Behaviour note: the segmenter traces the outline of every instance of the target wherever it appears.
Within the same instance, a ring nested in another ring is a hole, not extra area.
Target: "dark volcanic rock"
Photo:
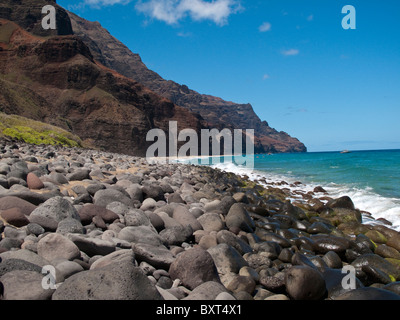
[[[400,300],[400,295],[397,294],[388,290],[370,287],[364,287],[366,288],[361,288],[347,292],[335,298],[335,300]]]
[[[326,292],[326,286],[324,278],[320,272],[310,267],[306,266],[296,266],[289,269],[286,274],[285,282],[287,291],[291,298],[295,300],[318,300],[323,298]]]

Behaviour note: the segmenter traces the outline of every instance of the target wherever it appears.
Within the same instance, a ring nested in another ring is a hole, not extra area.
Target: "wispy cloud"
[[[171,25],[176,24],[181,20],[188,16],[196,21],[209,20],[218,25],[223,25],[227,24],[229,16],[241,10],[240,2],[237,0],[215,0],[211,2],[203,0],[149,0],[145,1],[139,0],[136,5],[136,9],[154,19],[159,20]]]
[[[286,116],[290,116],[294,114],[304,113],[308,113],[309,111],[308,109],[304,108],[287,107],[286,110],[288,111],[283,115]]]
[[[266,80],[270,78],[270,75],[268,74],[264,74],[263,76],[263,80]]]
[[[178,32],[177,34],[179,37],[188,38],[186,37],[191,37],[193,34],[191,32],[187,32],[181,31],[182,32]]]
[[[259,27],[259,31],[262,32],[266,32],[271,30],[271,24],[269,22],[265,22]]]
[[[281,53],[282,55],[287,56],[295,56],[299,54],[301,52],[297,49],[289,49],[287,50],[282,50]]]
[[[308,22],[309,21],[313,21],[314,19],[314,15],[312,14],[310,15],[306,18]]]

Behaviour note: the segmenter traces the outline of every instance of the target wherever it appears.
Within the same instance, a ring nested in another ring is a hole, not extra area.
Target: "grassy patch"
[[[0,27],[0,42],[9,43],[11,37],[13,33],[17,28],[17,26],[9,22],[4,22]]]
[[[3,113],[0,113],[0,137],[4,136],[12,138],[32,144],[39,144],[58,145],[70,147],[82,147],[82,141],[76,136],[69,132],[57,127],[37,121],[15,115],[7,115]]]

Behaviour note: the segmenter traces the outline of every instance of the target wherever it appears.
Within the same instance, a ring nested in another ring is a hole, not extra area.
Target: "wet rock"
[[[239,203],[234,203],[231,207],[226,217],[226,226],[231,229],[232,228],[238,228],[246,232],[252,232],[255,230],[255,226],[254,222],[251,218],[247,211],[244,209],[243,204]]]
[[[351,265],[355,267],[356,269],[361,270],[366,267],[368,266],[381,271],[385,273],[394,280],[400,279],[400,269],[395,266],[389,262],[385,259],[375,254],[366,254],[359,257],[352,262]]]
[[[237,236],[231,232],[226,230],[222,230],[217,233],[217,239],[218,243],[225,243],[231,246],[237,250],[242,256],[246,253],[251,252],[253,251],[251,247],[245,242]]]
[[[294,266],[287,271],[285,278],[286,289],[290,297],[295,300],[320,300],[325,296],[326,292],[326,286],[325,281],[321,273],[315,269],[307,266]]]
[[[399,281],[397,282],[393,282],[389,284],[384,286],[382,289],[388,290],[393,292],[399,295],[400,295],[400,283]]]
[[[314,241],[314,247],[317,252],[320,253],[324,254],[330,251],[333,251],[339,254],[344,254],[346,250],[350,248],[351,242],[343,237],[339,237],[331,235],[314,235],[310,238]]]
[[[400,259],[400,255],[399,251],[398,251],[392,247],[390,247],[384,244],[381,244],[377,246],[375,250],[375,254],[377,254],[383,257],[383,258],[387,258]]]
[[[350,291],[336,297],[335,300],[390,300],[400,300],[400,295],[397,294],[388,290],[381,289],[372,287],[363,287],[365,288],[361,288]]]
[[[342,208],[354,210],[355,208],[353,201],[347,196],[345,196],[343,197],[329,201],[328,202],[326,206],[330,208]]]
[[[329,268],[338,269],[342,268],[343,266],[342,260],[341,259],[338,254],[333,251],[330,251],[326,253],[322,258]]]
[[[348,278],[344,278],[348,276],[348,272],[344,272],[338,269],[327,268],[322,271],[323,277],[325,281],[326,287],[328,294],[328,299],[332,299],[352,290],[350,287],[350,285]],[[364,287],[361,281],[357,278],[355,278],[355,282],[351,284],[356,286],[354,288],[360,288]]]

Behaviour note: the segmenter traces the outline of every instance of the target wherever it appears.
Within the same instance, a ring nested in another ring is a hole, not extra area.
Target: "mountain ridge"
[[[255,129],[255,152],[306,152],[304,144],[286,134],[269,127],[266,121],[262,122],[256,114],[250,104],[237,104],[209,95],[203,95],[171,80],[165,80],[155,72],[147,68],[138,54],[134,54],[123,44],[115,38],[97,22],[90,22],[60,7],[55,1],[39,0],[4,0],[0,7],[0,88],[0,110],[9,114],[16,114],[56,125],[73,132],[92,145],[111,151],[143,156],[151,143],[145,141],[146,134],[150,129],[158,128],[168,133],[168,125],[170,121],[178,121],[178,130],[192,128],[198,133],[203,129]],[[45,32],[39,27],[42,16],[41,7],[50,3],[56,7],[58,30],[49,30]]]
[[[307,152],[307,147],[297,139],[290,136],[285,132],[276,130],[270,127],[266,121],[261,121],[250,104],[240,104],[224,100],[218,97],[199,93],[193,90],[189,89],[187,85],[177,83],[171,80],[165,80],[156,72],[147,68],[139,54],[134,53],[125,45],[113,36],[97,22],[91,22],[71,12],[67,11],[71,21],[73,32],[81,38],[91,50],[95,59],[124,75],[141,83],[153,91],[170,100],[174,103],[200,115],[211,127],[219,129],[254,129],[256,137],[255,143],[257,152]]]

